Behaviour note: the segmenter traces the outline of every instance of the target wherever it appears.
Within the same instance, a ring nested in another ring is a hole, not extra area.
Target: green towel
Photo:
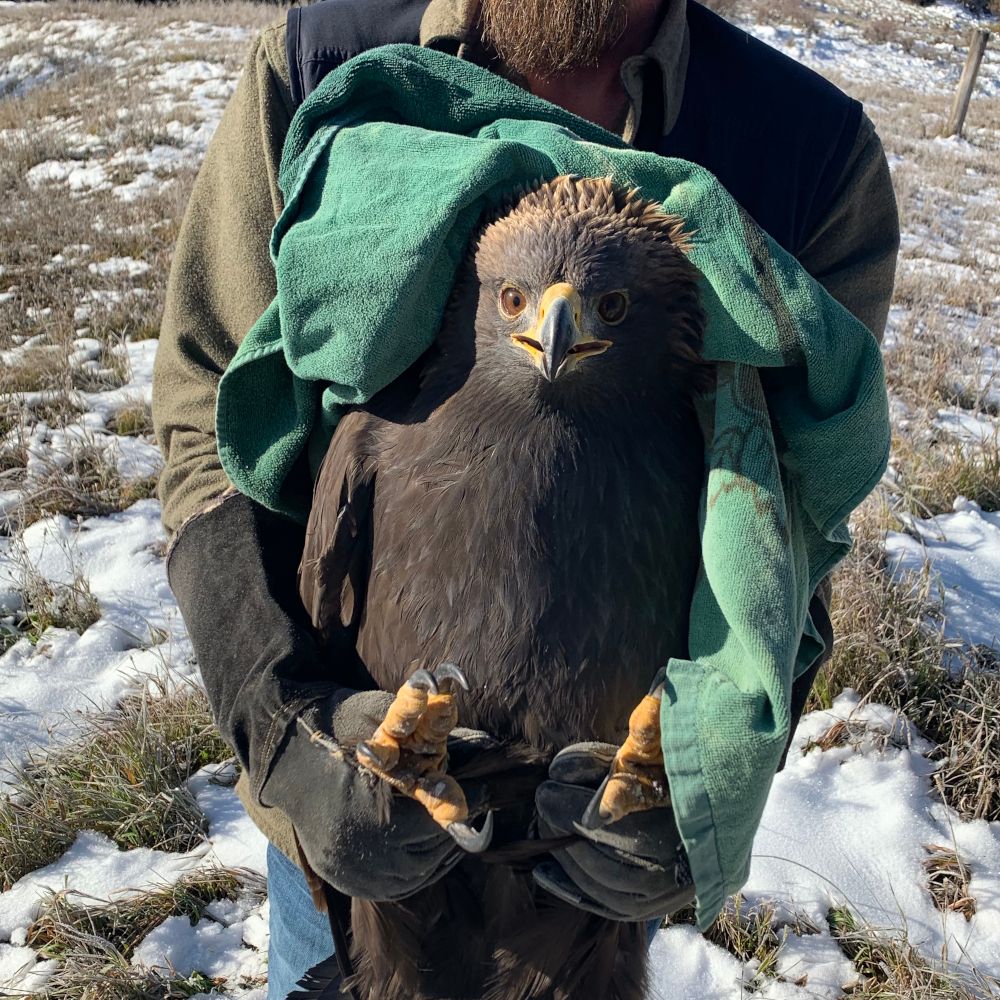
[[[279,177],[286,205],[271,238],[279,295],[245,339],[220,385],[217,419],[220,456],[233,484],[268,507],[304,519],[310,502],[307,457],[321,458],[344,405],[364,402],[414,362],[435,338],[454,276],[479,217],[517,187],[564,173],[613,177],[681,216],[696,233],[691,258],[704,275],[701,290],[709,318],[704,355],[718,365],[718,388],[701,403],[709,471],[702,509],[703,565],[691,608],[690,660],[671,659],[662,719],[664,755],[676,819],[687,848],[697,891],[698,922],[704,928],[747,877],[753,838],[788,734],[791,681],[813,663],[822,646],[806,608],[816,585],[849,550],[848,514],[876,484],[888,460],[888,409],[880,352],[874,337],[747,217],[714,177],[697,165],[633,150],[619,138],[529,94],[478,66],[426,49],[396,45],[364,53],[330,74],[297,112],[286,140]]]

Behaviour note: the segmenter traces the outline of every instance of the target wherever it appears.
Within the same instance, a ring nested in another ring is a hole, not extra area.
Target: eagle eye
[[[598,314],[603,323],[607,325],[615,325],[623,321],[628,310],[629,302],[626,293],[622,291],[615,291],[604,294],[600,299],[597,308]]]
[[[499,297],[499,307],[502,314],[509,319],[513,319],[519,316],[527,306],[527,297],[518,287],[506,284],[501,290]]]

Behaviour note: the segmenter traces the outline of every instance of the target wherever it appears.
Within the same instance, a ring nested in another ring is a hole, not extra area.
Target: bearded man
[[[480,63],[539,96],[617,133],[637,148],[694,161],[713,172],[754,220],[879,338],[890,302],[899,234],[890,176],[879,139],[860,106],[816,75],[737,30],[692,0],[327,0],[292,12],[258,38],[198,176],[176,248],[154,377],[154,419],[166,462],[160,485],[165,527],[173,537],[168,570],[200,663],[218,726],[242,764],[241,798],[269,839],[270,948],[269,998],[284,998],[305,971],[330,954],[333,945],[325,917],[316,912],[301,870],[288,815],[266,803],[295,801],[297,795],[268,792],[268,783],[297,781],[286,755],[288,723],[331,682],[328,658],[321,657],[297,593],[296,574],[303,547],[303,528],[232,491],[216,451],[215,404],[219,381],[244,336],[276,296],[275,274],[268,252],[270,231],[283,206],[277,178],[283,143],[295,110],[330,70],[364,49],[393,42],[419,43]],[[452,843],[422,836],[419,820],[401,816],[389,833],[373,833],[374,818],[324,787],[297,790],[309,807],[290,819],[300,828],[306,816],[322,816],[322,830],[308,830],[311,839],[326,835],[356,852],[341,864],[370,898],[399,898],[438,878]],[[372,715],[347,700],[326,721],[342,742],[369,736]],[[833,639],[822,592],[810,609],[829,649]],[[819,662],[794,686],[793,731]]]

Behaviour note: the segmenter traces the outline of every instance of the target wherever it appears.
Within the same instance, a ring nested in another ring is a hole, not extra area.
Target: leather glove
[[[571,745],[558,753],[550,765],[548,779],[538,787],[535,799],[541,837],[555,837],[576,834],[581,840],[553,853],[553,861],[545,861],[534,869],[535,882],[551,894],[573,906],[613,920],[634,921],[668,915],[693,902],[696,893],[685,854],[670,808],[661,807],[630,815],[599,830],[589,831],[577,825],[599,786],[608,773],[617,748],[609,744],[591,742]]]
[[[185,524],[175,538],[168,559],[168,575],[190,635],[217,725],[249,776],[251,794],[266,805],[276,805],[289,815],[307,859],[317,874],[343,893],[371,898],[400,898],[440,876],[461,857],[458,847],[417,802],[390,794],[371,775],[359,773],[352,756],[355,741],[371,735],[393,698],[385,692],[356,690],[373,684],[352,645],[320,649],[298,593],[297,572],[304,544],[304,527],[235,492]],[[484,735],[457,730],[449,744],[458,759]],[[312,730],[346,749],[337,756],[309,737]],[[470,807],[478,805],[477,789],[468,788]]]
[[[353,897],[390,902],[413,894],[445,875],[465,854],[419,802],[394,792],[383,782],[354,763],[353,745],[372,733],[393,701],[393,695],[377,691],[351,692],[343,689],[305,709],[289,730],[260,793],[263,804],[281,808],[292,821],[301,848],[315,873],[342,893]],[[471,813],[480,810],[486,801],[483,786],[465,785]],[[475,742],[486,735],[457,729],[451,743]]]

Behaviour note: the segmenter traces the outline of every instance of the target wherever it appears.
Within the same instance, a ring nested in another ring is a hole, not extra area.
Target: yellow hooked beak
[[[512,335],[512,340],[529,354],[545,378],[550,382],[569,371],[586,358],[603,353],[612,345],[612,341],[598,339],[582,331],[580,326],[582,318],[582,300],[576,289],[568,283],[560,282],[547,287],[541,298],[534,323],[529,331]]]

